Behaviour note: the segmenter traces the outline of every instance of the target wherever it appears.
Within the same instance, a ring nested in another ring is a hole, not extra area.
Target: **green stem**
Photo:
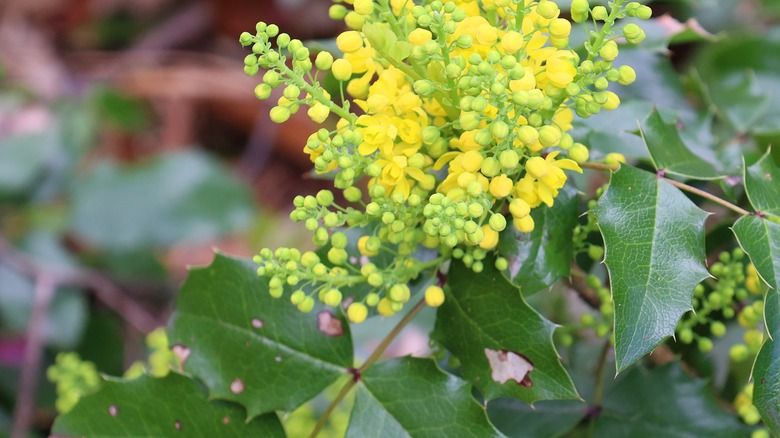
[[[356,384],[357,380],[353,378],[348,381],[342,388],[338,394],[328,406],[322,416],[319,420],[310,434],[310,438],[316,438],[316,437],[325,425],[325,423],[336,407],[344,398]]]
[[[727,208],[743,216],[747,216],[752,213],[725,200],[700,189],[688,185],[668,178],[661,177],[671,184],[685,191],[695,194]]]
[[[611,346],[608,338],[605,343],[600,355],[596,373],[596,383],[592,408],[600,409],[602,403],[605,379],[604,378],[604,369],[608,353]],[[590,418],[590,422],[588,428],[588,437],[595,437],[596,420],[595,416]]]
[[[329,405],[310,434],[310,438],[315,438],[322,429],[335,408],[359,381],[360,374],[377,361],[392,342],[411,321],[425,306],[425,300],[422,299],[409,311],[377,346],[368,358],[358,369],[353,371],[354,377],[347,382],[342,388],[339,393]]]
[[[425,306],[425,300],[421,299],[388,334],[377,346],[371,354],[366,360],[358,369],[359,372],[362,372],[378,360],[392,342],[409,323]]]
[[[661,176],[661,178],[680,189],[699,196],[729,209],[743,216],[747,216],[752,213],[717,196],[710,193],[675,180]],[[605,164],[597,163],[580,163],[580,167],[598,170],[605,170],[614,171],[618,169],[617,167],[613,167]]]
[[[283,62],[279,62],[276,66],[278,68],[295,83],[295,85],[309,93],[313,99],[324,105],[328,106],[329,110],[333,113],[338,115],[344,119],[353,123],[357,120],[356,116],[345,109],[337,105],[323,94],[320,89],[307,82],[300,76],[296,75],[294,71],[287,67]]]
[[[617,18],[619,12],[620,12],[622,4],[625,0],[616,0],[610,11],[609,15],[605,21],[598,35],[588,50],[589,54],[588,59],[592,60],[597,56],[606,36],[608,35]]]

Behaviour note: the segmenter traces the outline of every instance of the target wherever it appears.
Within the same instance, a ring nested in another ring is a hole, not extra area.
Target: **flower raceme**
[[[330,306],[344,305],[352,322],[364,321],[372,307],[381,315],[396,313],[409,299],[408,283],[426,272],[434,272],[451,257],[459,258],[470,268],[479,273],[488,254],[495,251],[508,222],[524,234],[535,229],[531,211],[541,205],[551,206],[567,179],[566,171],[582,172],[578,164],[588,159],[587,147],[572,140],[572,119],[615,109],[621,101],[609,88],[609,83],[630,84],[637,76],[630,66],[613,67],[612,61],[619,55],[618,36],[637,44],[645,35],[635,23],[620,28],[618,19],[628,17],[649,18],[650,9],[636,2],[613,1],[610,10],[590,8],[586,0],[573,0],[571,11],[576,23],[589,17],[602,24],[591,32],[582,57],[568,46],[572,27],[552,0],[457,0],[453,1],[371,0],[337,0],[329,12],[332,18],[343,19],[349,29],[335,38],[340,57],[321,51],[313,58],[310,50],[272,24],[258,23],[255,34],[243,33],[239,41],[253,50],[245,59],[245,71],[252,76],[263,70],[262,81],[254,90],[260,100],[278,96],[269,117],[281,124],[306,105],[309,118],[325,126],[310,136],[304,148],[319,173],[330,174],[350,205],[336,205],[331,191],[295,198],[292,220],[304,222],[320,251],[302,253],[295,249],[262,250],[256,258],[259,274],[268,277],[271,294],[280,298],[287,286],[294,289],[289,299],[303,311],[312,311],[316,299]],[[334,101],[318,80],[328,72],[338,81],[340,99]],[[444,292],[431,288],[425,298],[432,305],[442,304]],[[505,270],[506,260],[498,256],[496,265]]]

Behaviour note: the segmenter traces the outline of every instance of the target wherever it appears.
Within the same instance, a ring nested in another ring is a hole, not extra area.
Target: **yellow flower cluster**
[[[337,115],[336,130],[321,129],[310,137],[305,148],[319,173],[332,173],[347,199],[364,207],[340,207],[318,199],[299,198],[291,218],[305,222],[318,246],[328,243],[331,229],[345,225],[363,230],[355,249],[367,259],[392,251],[401,259],[382,269],[384,281],[373,281],[378,295],[421,274],[412,256],[420,245],[438,250],[440,262],[456,256],[478,272],[487,252],[496,249],[509,218],[516,229],[526,233],[534,230],[532,211],[543,203],[550,208],[567,179],[566,171],[582,172],[577,163],[588,160],[588,150],[569,135],[575,114],[582,117],[618,107],[619,97],[607,89],[610,82],[631,83],[636,75],[630,67],[613,68],[612,61],[618,54],[612,29],[618,19],[627,16],[646,18],[650,10],[638,3],[616,0],[607,16],[593,18],[604,23],[586,44],[588,58],[582,59],[568,45],[572,26],[552,0],[336,0],[329,13],[334,19],[343,19],[349,28],[335,39],[342,57],[320,53],[312,66],[308,49],[273,26],[259,22],[256,35],[242,34],[241,42],[254,50],[245,60],[247,73],[268,69],[255,92],[261,98],[269,97],[272,89],[285,84],[284,93],[270,113],[273,121],[283,122],[303,104],[314,121],[321,122],[330,115]],[[316,78],[328,70],[352,100],[335,104]],[[365,203],[357,182],[366,175],[370,203]],[[328,261],[347,270],[346,252]],[[586,2],[575,0],[578,17],[590,12]],[[274,257],[259,257],[262,266],[282,266]],[[633,24],[630,30],[632,42],[639,42],[644,34]],[[365,308],[359,306],[347,314],[365,319]],[[389,300],[396,312],[404,300]],[[335,285],[323,277],[323,290]],[[270,43],[275,36],[278,52]]]

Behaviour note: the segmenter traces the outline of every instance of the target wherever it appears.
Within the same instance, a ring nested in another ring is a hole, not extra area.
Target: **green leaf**
[[[57,418],[53,427],[53,434],[60,437],[88,436],[93,437],[122,437],[137,436],[172,437],[176,436],[235,437],[257,436],[268,437],[285,437],[284,430],[275,414],[270,414],[247,421],[246,416],[240,406],[227,402],[209,401],[202,387],[191,379],[177,373],[171,373],[163,378],[154,378],[146,374],[134,380],[111,379],[103,382],[97,392],[81,399],[72,411]]]
[[[738,421],[734,415],[726,412],[712,394],[707,382],[693,377],[684,372],[677,361],[651,370],[641,367],[635,367],[623,374],[618,382],[605,394],[603,408],[597,420],[595,436],[602,437],[698,437],[715,436],[720,437],[749,436],[749,429]]]
[[[0,201],[6,198],[15,198],[33,189],[37,183],[38,184],[43,173],[46,169],[46,155],[51,149],[48,145],[51,136],[46,133],[40,133],[8,137],[0,141]]]
[[[210,267],[193,269],[181,290],[176,310],[169,327],[170,342],[189,352],[184,368],[198,377],[208,386],[211,397],[236,401],[246,406],[249,417],[277,410],[290,411],[322,390],[342,375],[353,365],[352,345],[348,323],[339,316],[337,320],[343,329],[343,335],[329,337],[318,330],[317,314],[303,314],[286,299],[273,299],[268,292],[269,288],[266,279],[258,277],[253,266],[244,261],[217,254]]]
[[[570,274],[571,261],[573,256],[572,233],[577,223],[578,203],[577,191],[571,185],[567,185],[560,191],[553,207],[542,206],[531,211],[536,226],[531,233],[520,233],[513,227],[509,227],[503,232],[500,240],[499,253],[508,258],[513,282],[520,286],[523,294],[528,295],[546,288]]]
[[[681,315],[692,308],[693,287],[709,275],[704,266],[704,221],[708,216],[671,184],[653,174],[624,165],[611,178],[610,184],[594,211],[605,243],[606,263],[609,273],[615,310],[616,364],[618,373],[655,348],[665,337],[672,335]]]
[[[458,261],[454,261],[449,269],[446,300],[438,311],[433,337],[438,340],[462,362],[462,375],[478,388],[487,401],[503,396],[516,398],[532,404],[535,400],[553,399],[576,399],[578,395],[570,378],[560,361],[552,341],[552,335],[555,325],[541,316],[526,303],[518,288],[495,269],[493,261],[488,259],[482,272],[477,274]],[[501,371],[496,365],[497,354],[502,354],[503,364],[512,372],[517,371],[512,380],[495,375]],[[523,361],[530,362],[534,369],[526,374],[522,368]],[[493,357],[495,363],[492,367],[489,357]]]
[[[753,368],[752,377],[754,384],[753,402],[766,422],[776,435],[780,432],[780,361],[780,291],[780,225],[758,216],[746,216],[735,222],[733,229],[740,245],[749,256],[759,275],[770,287],[766,294],[764,309],[765,322],[770,338],[766,340],[757,357]]]
[[[754,383],[753,396],[753,403],[761,414],[765,423],[772,431],[776,435],[780,434],[780,393],[780,329],[779,325],[773,325],[770,333],[773,337],[767,339],[762,346],[755,361],[752,373],[752,379]],[[772,290],[767,295],[765,303],[765,312],[774,312],[776,316],[780,313],[780,296],[776,290]]]
[[[194,150],[163,155],[145,164],[120,166],[114,163],[103,163],[75,184],[73,195],[74,201],[71,223],[72,231],[92,244],[106,249],[128,251],[151,246],[165,246],[184,240],[203,240],[240,229],[248,225],[254,214],[251,198],[246,188],[212,159]]]
[[[500,399],[489,403],[487,409],[490,418],[498,429],[511,437],[524,438],[547,438],[563,436],[574,429],[586,416],[587,405],[580,401],[569,400],[539,401],[532,406],[516,400]]]
[[[751,166],[745,168],[744,181],[747,194],[751,204],[756,210],[774,215],[780,217],[780,169],[773,160],[769,149],[763,157],[757,162]]]
[[[406,357],[381,362],[370,367],[362,374],[348,428],[345,437],[350,438],[391,437],[413,437],[417,438],[436,437],[503,437],[490,423],[485,411],[472,397],[470,386],[464,381],[440,370],[432,360]]]
[[[665,171],[669,173],[685,177],[699,179],[720,179],[723,175],[722,169],[712,162],[707,162],[698,155],[690,151],[683,142],[675,123],[666,123],[658,111],[654,110],[641,126],[642,137],[653,161],[656,169]]]
[[[750,128],[766,115],[769,100],[769,96],[763,91],[754,74],[749,73],[744,76],[738,77],[728,83],[719,84],[714,93],[705,82],[697,84],[701,87],[707,100],[723,114],[738,132],[748,132]]]
[[[766,35],[744,35],[725,38],[700,50],[693,64],[708,89],[713,91],[711,96],[719,111],[735,124],[735,128],[746,127],[751,134],[777,136],[780,132],[776,117],[780,110],[780,65],[780,58],[766,54],[780,52],[780,33],[768,31]],[[762,99],[756,90],[760,90],[768,99]],[[749,91],[750,97],[745,96],[745,91]]]

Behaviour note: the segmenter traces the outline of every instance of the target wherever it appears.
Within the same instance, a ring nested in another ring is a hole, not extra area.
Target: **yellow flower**
[[[503,198],[510,194],[513,187],[513,183],[511,179],[505,175],[501,174],[491,179],[490,183],[489,188],[490,193],[497,198]]]
[[[514,187],[514,195],[519,198],[527,202],[532,208],[537,206],[542,202],[551,207],[557,194],[559,189],[563,187],[567,178],[562,169],[572,170],[582,173],[581,169],[574,160],[566,159],[555,160],[555,157],[560,153],[556,152],[551,152],[544,160],[539,157],[535,157],[529,160],[526,164],[527,173]]]
[[[576,54],[568,50],[559,50],[546,59],[546,76],[550,83],[556,87],[560,88],[564,88],[572,82],[577,72],[575,65],[577,61]]]
[[[417,28],[408,35],[409,42],[416,46],[421,46],[425,44],[432,39],[432,34],[428,29]]]
[[[357,31],[347,31],[342,33],[337,37],[336,42],[339,49],[344,53],[352,53],[357,51],[363,47],[363,39]]]

